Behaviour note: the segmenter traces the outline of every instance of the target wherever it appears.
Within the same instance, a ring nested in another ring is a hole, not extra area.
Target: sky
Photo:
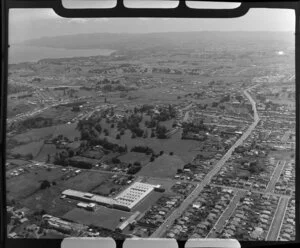
[[[219,19],[166,18],[74,18],[64,18],[59,16],[51,9],[11,9],[9,13],[9,40],[10,44],[21,42],[25,40],[33,39],[48,36],[55,36],[84,33],[99,33],[103,32],[118,33],[142,33],[161,32],[208,31],[287,31],[294,32],[295,24],[295,16],[293,10],[270,9],[251,9],[245,16],[237,18]]]

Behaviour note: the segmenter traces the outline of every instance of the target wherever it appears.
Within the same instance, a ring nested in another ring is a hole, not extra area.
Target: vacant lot
[[[111,175],[101,173],[92,171],[93,172],[85,171],[84,171],[80,173],[80,174],[65,181],[63,181],[63,184],[66,189],[70,189],[82,191],[87,192],[103,184]]]
[[[69,220],[87,225],[95,225],[95,226],[107,228],[113,230],[121,223],[119,218],[123,217],[128,218],[133,213],[108,208],[101,206],[100,205],[98,210],[94,212],[92,212],[77,208],[75,208],[63,216],[64,218]]]
[[[80,132],[76,129],[77,125],[76,123],[72,123],[70,124],[65,124],[57,125],[54,134],[53,132],[53,137],[55,137],[61,134],[62,135],[72,140],[74,140],[75,137],[80,137]]]
[[[40,151],[44,143],[42,142],[44,141],[35,141],[37,142],[32,142],[27,144],[18,146],[11,150],[11,153],[14,154],[26,155],[31,154],[32,154],[34,158]]]
[[[52,127],[48,127],[35,129],[32,129],[26,132],[14,136],[13,139],[20,143],[31,143],[29,142],[44,140],[52,136],[55,130],[55,128],[53,125]]]
[[[143,213],[151,207],[164,193],[162,193],[153,191],[143,199],[132,209],[132,212],[137,211]]]
[[[119,156],[118,158],[123,162],[130,163],[139,162],[143,165],[149,162],[150,156],[151,155],[146,155],[143,153],[132,152],[128,152],[127,154]]]
[[[43,144],[38,154],[35,156],[34,157],[35,160],[43,162],[47,161],[48,157],[48,153],[50,155],[50,159],[53,158],[55,153],[59,151],[54,144]]]
[[[7,189],[8,193],[7,195],[9,199],[13,199],[17,200],[24,199],[32,195],[38,191],[40,190],[40,185],[43,180],[47,180],[50,182],[54,181],[57,182],[62,175],[63,175],[61,170],[59,168],[48,171],[49,170],[43,168],[39,169],[32,169],[28,172],[19,176],[11,178],[7,180]]]
[[[21,200],[21,204],[30,209],[34,211],[37,210],[44,210],[49,214],[53,215],[54,216],[60,217],[62,216],[69,211],[74,208],[74,204],[70,204],[67,200],[64,200],[60,199],[61,193],[64,190],[58,184],[57,186],[53,186],[44,190],[40,190],[34,194],[27,198],[23,200]]]
[[[144,176],[155,177],[170,177],[172,178],[177,173],[177,169],[183,169],[184,164],[185,164],[183,160],[178,156],[174,155],[173,156],[165,154],[164,154],[162,155],[157,158],[152,162],[143,167],[139,173],[138,171],[138,175]]]

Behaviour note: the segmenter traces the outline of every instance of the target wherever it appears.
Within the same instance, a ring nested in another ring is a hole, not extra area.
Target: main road
[[[253,111],[254,115],[254,121],[249,127],[246,131],[236,142],[226,153],[218,162],[212,170],[208,173],[200,184],[196,188],[182,203],[164,222],[150,237],[153,238],[161,237],[165,232],[170,225],[172,225],[175,219],[179,218],[186,209],[198,196],[203,189],[211,180],[213,176],[217,174],[220,169],[231,156],[235,149],[243,143],[248,137],[255,128],[259,121],[260,120],[257,111],[255,102],[247,91],[251,89],[256,86],[251,87],[251,88],[244,90],[244,94],[249,100],[252,106]]]

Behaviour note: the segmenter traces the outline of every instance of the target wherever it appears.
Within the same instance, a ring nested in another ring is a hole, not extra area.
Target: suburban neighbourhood
[[[251,33],[188,32],[184,35],[179,33],[141,34],[94,34],[89,41],[80,36],[49,39],[45,38],[26,41],[26,45],[56,49],[62,39],[66,47],[78,45],[77,49],[90,48],[95,42],[111,52],[105,55],[64,57],[58,58],[46,58],[33,62],[13,63],[9,65],[6,160],[7,232],[9,238],[111,237],[115,239],[138,237],[187,239],[192,238],[233,238],[246,241],[290,241],[295,239],[295,136],[296,115],[294,49],[294,35]]]

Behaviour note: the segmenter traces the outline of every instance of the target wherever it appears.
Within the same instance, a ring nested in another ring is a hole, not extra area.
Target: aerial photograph
[[[252,10],[243,17],[228,19],[158,18],[62,18],[50,9],[17,9],[9,12],[9,58],[6,139],[6,168],[7,234],[9,238],[51,239],[69,237],[111,237],[117,240],[129,238],[173,238],[179,240],[206,238],[236,239],[243,241],[290,241],[295,240],[295,61],[294,12],[287,10]]]

